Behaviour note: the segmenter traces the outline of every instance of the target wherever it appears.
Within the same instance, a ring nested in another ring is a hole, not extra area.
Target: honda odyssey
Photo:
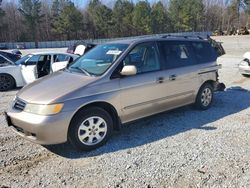
[[[81,150],[91,150],[104,144],[111,135],[113,130],[119,130],[122,124],[168,110],[191,104],[195,104],[199,110],[206,110],[211,106],[215,91],[224,89],[224,85],[218,82],[218,71],[220,67],[216,62],[218,56],[217,52],[208,40],[197,37],[179,37],[170,35],[162,37],[133,39],[106,43],[97,46],[71,64],[67,68],[28,85],[18,92],[6,114],[8,125],[21,136],[33,142],[44,145],[63,143],[69,141],[75,147]]]

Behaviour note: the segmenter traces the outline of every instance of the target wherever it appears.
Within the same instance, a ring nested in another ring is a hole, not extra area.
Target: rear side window
[[[60,54],[56,55],[54,55],[54,62],[58,62],[69,61],[70,58],[71,57],[66,55]]]
[[[207,42],[191,42],[194,52],[194,54],[197,60],[198,65],[199,64],[203,63],[207,63],[211,62],[216,61],[217,57],[216,51],[212,48],[211,44],[210,44]]]
[[[161,41],[163,42],[159,42],[159,48],[161,53],[161,57],[162,57],[164,61],[164,65],[166,69],[170,69],[182,67],[186,66],[193,65],[196,63],[195,59],[193,58],[192,49],[190,43],[186,42],[178,41]]]

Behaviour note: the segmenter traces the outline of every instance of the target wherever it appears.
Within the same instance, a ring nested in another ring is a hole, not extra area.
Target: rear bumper
[[[217,81],[214,83],[214,89],[215,93],[217,91],[224,91],[226,87],[224,83],[221,83]]]
[[[68,125],[70,124],[71,114],[67,112],[63,112],[56,115],[50,116],[44,116],[22,112],[12,111],[14,110],[5,113],[6,120],[8,124],[8,126],[12,128],[12,130],[22,137],[32,142],[43,145],[57,144],[66,142],[67,140]]]

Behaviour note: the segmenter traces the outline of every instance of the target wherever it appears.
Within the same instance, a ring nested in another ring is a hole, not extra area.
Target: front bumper
[[[12,130],[22,137],[32,142],[43,145],[57,144],[66,142],[67,141],[67,137],[68,129],[70,123],[71,117],[71,113],[67,112],[62,112],[58,114],[51,116],[43,116],[29,113],[22,111],[23,112],[12,110],[8,111],[10,112],[5,113],[6,120],[8,124],[8,126],[12,128]]]

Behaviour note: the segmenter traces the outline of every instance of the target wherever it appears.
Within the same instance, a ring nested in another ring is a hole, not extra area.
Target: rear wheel
[[[214,93],[213,86],[212,88],[211,84],[207,83],[203,85],[200,89],[197,95],[195,104],[196,108],[202,110],[206,110],[210,108],[213,101],[213,97]]]
[[[91,150],[97,148],[106,143],[112,132],[113,128],[113,122],[111,117],[108,112],[107,112],[101,108],[95,107],[91,107],[78,112],[76,115],[73,119],[70,125],[69,132],[69,140],[72,145],[76,148],[80,150],[84,150],[86,151]]]
[[[15,86],[15,81],[13,77],[7,74],[0,74],[0,91],[7,91],[13,89]]]

